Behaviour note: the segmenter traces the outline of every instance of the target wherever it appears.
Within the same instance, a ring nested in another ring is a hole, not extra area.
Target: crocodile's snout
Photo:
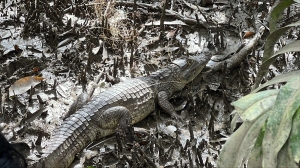
[[[188,83],[192,81],[202,70],[205,66],[208,61],[209,61],[209,57],[205,57],[207,56],[200,54],[202,55],[187,58],[185,59],[179,59],[172,62],[180,67],[180,68],[181,73],[180,80],[185,83]]]

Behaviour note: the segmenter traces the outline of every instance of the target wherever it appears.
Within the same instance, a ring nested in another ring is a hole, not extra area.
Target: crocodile
[[[156,103],[168,114],[177,119],[181,117],[176,113],[175,109],[169,100],[174,93],[180,91],[198,75],[203,69],[210,58],[208,54],[202,53],[196,56],[183,57],[175,60],[165,67],[150,74],[149,76],[133,78],[121,83],[114,85],[96,96],[89,102],[66,119],[59,128],[54,131],[54,135],[50,139],[48,145],[43,152],[42,158],[38,167],[57,167],[62,168],[67,167],[73,162],[75,155],[90,143],[97,139],[113,134],[118,127],[123,128],[128,127],[128,125],[134,124],[142,120],[152,112],[155,111]]]

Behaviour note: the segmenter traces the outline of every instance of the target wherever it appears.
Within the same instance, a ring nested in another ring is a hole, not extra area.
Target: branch
[[[223,66],[226,65],[227,65],[226,68],[228,69],[232,69],[239,65],[244,59],[247,55],[251,53],[253,49],[256,45],[258,41],[259,40],[260,40],[263,33],[265,29],[264,27],[261,27],[259,31],[260,32],[257,32],[255,36],[240,50],[229,58],[225,60],[219,62],[215,64],[210,67],[210,71],[218,71],[225,67]]]

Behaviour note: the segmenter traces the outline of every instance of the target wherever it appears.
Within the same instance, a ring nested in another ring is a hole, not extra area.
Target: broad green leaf
[[[261,167],[262,165],[262,145],[265,131],[266,121],[265,124],[260,131],[260,133],[256,140],[255,144],[251,152],[250,156],[248,160],[247,166],[250,167]]]
[[[241,116],[241,118],[245,121],[251,121],[255,119],[261,115],[271,110],[274,105],[277,95],[274,95],[264,98],[253,104],[247,109],[244,112]]]
[[[265,113],[260,117],[253,121],[245,121],[237,131],[231,135],[231,136],[227,141],[223,147],[219,156],[217,167],[223,168],[233,167],[237,167],[241,166],[243,159],[247,157],[248,151],[255,139],[259,134],[261,128],[265,122],[265,121],[268,117],[268,113]]]
[[[259,85],[262,79],[268,71],[270,64],[274,62],[276,58],[277,57],[270,58],[274,53],[274,46],[275,44],[281,36],[282,35],[289,29],[292,27],[300,25],[300,21],[293,23],[286,26],[275,31],[268,36],[265,45],[264,52],[262,62],[263,62],[260,68],[254,85],[252,89],[256,89]]]
[[[299,78],[300,81],[300,70],[296,70],[298,71],[287,72],[289,73],[282,74],[273,78],[269,81],[268,81],[256,89],[251,92],[252,93],[254,93],[267,86],[274,84],[283,82],[287,82],[287,81],[292,79],[293,78]]]
[[[279,19],[281,19],[282,15],[282,12],[288,7],[292,4],[295,3],[294,0],[284,0],[279,3],[278,3],[276,7],[275,6],[271,13],[270,23],[269,24],[271,34],[276,28],[276,24]]]
[[[300,93],[299,84],[297,79],[293,79],[281,88],[277,97],[274,108],[270,112],[270,117],[268,118],[266,130],[265,135],[263,142],[263,167],[276,167],[277,163],[277,155],[280,150],[287,140],[289,136],[292,126],[292,119],[294,114],[300,105]]]
[[[293,124],[291,133],[289,139],[289,147],[292,153],[294,161],[298,163],[300,162],[300,109],[299,107],[296,113],[293,118]]]
[[[236,111],[240,114],[242,114],[245,110],[249,108],[254,104],[264,99],[269,97],[276,96],[278,94],[279,90],[275,89],[271,90],[268,90],[260,92],[254,94],[250,94],[241,98],[240,99],[236,101],[231,103],[235,108]]]
[[[277,167],[280,168],[298,168],[298,167],[294,161],[292,155],[291,151],[290,151],[288,146],[288,142],[286,142],[280,150],[278,154],[277,160],[278,162]],[[270,162],[269,164],[271,164]]]

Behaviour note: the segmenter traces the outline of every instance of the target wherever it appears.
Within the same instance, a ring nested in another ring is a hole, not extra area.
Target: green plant
[[[245,122],[239,127],[226,142],[219,156],[218,167],[241,167],[245,163],[250,167],[298,167],[300,160],[300,71],[295,71],[278,76],[267,82],[259,87],[262,79],[266,74],[270,65],[274,62],[277,57],[284,53],[289,52],[300,51],[300,40],[290,43],[274,54],[274,45],[285,32],[292,27],[300,25],[300,21],[291,24],[276,30],[275,26],[281,15],[282,11],[294,3],[300,1],[287,0],[283,0],[271,11],[270,28],[270,34],[266,40],[262,62],[252,93],[232,103],[235,108],[235,115],[232,121],[232,129],[235,129],[235,120],[239,117]],[[274,89],[257,92],[268,85],[285,82],[287,83],[279,89]]]
[[[270,20],[270,34],[267,38],[264,49],[264,52],[261,66],[259,69],[258,75],[256,79],[254,84],[253,89],[257,88],[261,82],[262,78],[265,76],[268,71],[269,66],[274,62],[276,58],[280,56],[282,54],[287,52],[291,52],[300,51],[300,40],[297,40],[285,46],[280,50],[274,54],[274,46],[275,44],[282,35],[289,29],[293,27],[298,26],[300,25],[300,21],[293,23],[281,28],[277,29],[276,28],[276,23],[281,17],[281,12],[295,2],[300,3],[300,0],[285,0],[283,1],[282,1],[272,10]]]
[[[294,72],[279,76],[268,82],[264,86],[272,85],[275,82],[285,82],[288,76],[289,79],[286,84],[279,89],[274,89],[250,94],[232,103],[235,108],[236,115],[235,118],[239,116],[244,122],[238,130],[232,134],[222,149],[218,163],[218,167],[239,167],[246,161],[248,156],[248,165],[251,167],[274,167],[278,166],[289,167],[296,167],[295,162],[299,163],[300,155],[300,133],[299,129],[300,123],[300,84],[300,71],[294,71]],[[254,148],[250,148],[254,143]],[[234,128],[234,119],[232,125]]]

